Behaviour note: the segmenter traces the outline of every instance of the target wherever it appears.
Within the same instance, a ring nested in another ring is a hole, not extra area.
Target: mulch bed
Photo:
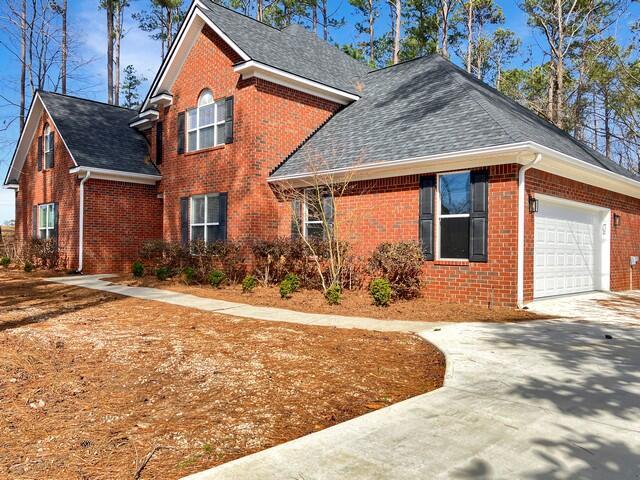
[[[405,320],[431,322],[508,322],[534,320],[546,318],[529,311],[512,308],[495,307],[489,308],[485,306],[440,302],[423,297],[407,301],[398,301],[383,309],[374,305],[368,292],[363,290],[345,291],[340,305],[329,305],[321,292],[314,290],[304,290],[296,293],[289,299],[281,299],[278,287],[258,287],[249,294],[242,293],[242,287],[236,285],[215,289],[208,285],[187,285],[176,279],[162,281],[150,276],[135,278],[131,275],[123,275],[108,280],[133,286],[143,286],[159,288],[211,298],[255,305],[283,308],[304,312],[376,318],[390,320]]]
[[[180,307],[123,297],[102,292],[46,283],[36,276],[0,271],[0,474],[0,478],[95,479],[131,478],[153,451],[140,478],[177,478],[287,441],[442,386],[445,359],[435,347],[411,335],[297,325],[237,319]]]

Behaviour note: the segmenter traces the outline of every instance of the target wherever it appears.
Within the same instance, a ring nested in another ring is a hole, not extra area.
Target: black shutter
[[[53,168],[54,166],[54,151],[55,153],[54,145],[55,147],[54,138],[54,133],[50,131],[50,149],[48,163],[47,168]]]
[[[163,121],[158,121],[156,125],[156,164],[161,164],[163,155],[163,145],[162,141],[163,133]]]
[[[177,154],[183,154],[185,150],[185,112],[179,112],[177,119]]]
[[[58,220],[59,216],[58,209],[58,203],[54,203],[53,208],[54,220],[53,239],[56,246],[57,246],[58,242]]]
[[[38,230],[38,206],[34,205],[32,209],[32,236],[34,239],[37,238]]]
[[[226,106],[225,110],[226,114],[225,121],[225,143],[228,144],[233,143],[233,135],[234,101],[234,97],[226,97]]]
[[[300,233],[303,229],[302,220],[302,203],[299,198],[292,200],[291,233],[291,239],[297,239],[301,237]]]
[[[38,171],[42,171],[42,167],[43,147],[43,137],[39,135],[37,142],[37,169]]]
[[[217,231],[216,240],[220,240],[223,241],[227,240],[227,215],[228,193],[220,193],[218,197],[219,205],[219,225]]]
[[[432,175],[420,177],[419,217],[419,237],[422,248],[423,256],[425,260],[434,260],[434,208],[435,176]]]
[[[180,207],[181,229],[181,241],[183,246],[186,246],[189,242],[189,230],[190,226],[189,215],[189,197],[182,197],[180,200]]]
[[[471,171],[471,209],[469,226],[470,230],[469,260],[472,262],[487,262],[488,226],[488,183],[489,175],[487,170]]]

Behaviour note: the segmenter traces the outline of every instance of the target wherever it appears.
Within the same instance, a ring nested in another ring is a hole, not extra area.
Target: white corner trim
[[[173,95],[172,95],[168,93],[160,93],[150,99],[149,104],[155,106],[167,106],[172,104],[173,100]]]
[[[253,60],[250,60],[234,66],[234,71],[241,74],[243,79],[246,79],[255,77],[309,94],[344,105],[348,104],[359,99],[359,96],[308,79]]]
[[[89,170],[83,177],[80,182],[79,189],[79,230],[78,253],[78,267],[77,272],[81,273],[83,269],[84,237],[84,184],[88,181],[91,176],[91,172]]]
[[[89,172],[92,179],[96,179],[141,184],[153,185],[162,179],[161,175],[142,174],[94,167],[78,167],[68,170],[72,174],[77,173],[80,178],[84,178]]]

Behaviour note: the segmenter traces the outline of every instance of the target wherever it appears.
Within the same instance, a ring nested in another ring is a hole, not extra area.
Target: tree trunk
[[[67,28],[67,10],[68,4],[67,0],[63,0],[63,4],[61,13],[62,19],[62,28],[61,51],[61,70],[60,74],[61,78],[61,84],[62,94],[67,94],[67,69],[68,51]]]
[[[558,38],[556,67],[555,71],[556,81],[556,86],[554,106],[554,123],[562,128],[563,121],[564,83],[564,63],[563,59],[564,55],[564,29],[563,6],[563,0],[556,0],[556,4],[558,25]]]
[[[323,27],[323,39],[328,42],[328,28],[329,22],[327,17],[328,13],[328,0],[322,0],[322,5]]]
[[[264,14],[263,10],[264,6],[263,4],[263,0],[257,0],[256,15],[256,20],[261,21],[262,23]]]
[[[107,67],[108,99],[108,104],[114,104],[114,79],[113,72],[114,50],[114,10],[112,1],[108,1],[106,5],[107,25]]]
[[[605,149],[605,156],[611,160],[611,139],[612,137],[611,132],[610,121],[611,111],[609,103],[609,95],[606,90],[603,94],[604,119]]]
[[[20,126],[20,131],[22,132],[24,126],[25,120],[26,89],[26,74],[27,60],[26,56],[27,24],[26,18],[27,12],[26,0],[22,0],[21,21],[21,66],[20,89],[20,112],[19,116]]]
[[[375,58],[374,35],[374,23],[375,19],[374,12],[373,0],[368,0],[369,10],[369,38],[370,56],[369,60],[371,65],[375,64]]]
[[[473,0],[468,0],[467,11],[467,47],[466,64],[467,72],[470,73],[472,72],[472,63],[473,41]]]
[[[312,11],[312,23],[313,31],[317,36],[318,26],[318,17],[317,4],[313,1],[311,5]]]
[[[114,62],[114,68],[115,72],[114,77],[114,96],[113,98],[115,106],[120,104],[120,69],[121,47],[121,43],[123,31],[124,11],[124,2],[118,0],[116,4],[115,17],[116,21],[115,30]]]
[[[393,58],[393,64],[397,64],[399,61],[400,47],[401,41],[402,7],[401,0],[395,0],[395,28],[394,35]]]
[[[168,53],[173,43],[173,13],[174,13],[172,8],[168,7],[167,10],[167,46],[166,50],[168,55]]]

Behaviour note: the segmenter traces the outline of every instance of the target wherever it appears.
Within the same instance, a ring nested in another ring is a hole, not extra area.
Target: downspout
[[[92,172],[87,171],[82,179],[80,183],[79,214],[79,237],[78,256],[79,256],[77,273],[82,273],[83,267],[83,254],[84,232],[84,184],[89,178]]]
[[[525,175],[527,171],[542,160],[542,155],[536,152],[534,160],[520,167],[518,178],[518,219],[517,250],[517,304],[518,308],[522,308],[524,304],[524,267],[525,215]]]

